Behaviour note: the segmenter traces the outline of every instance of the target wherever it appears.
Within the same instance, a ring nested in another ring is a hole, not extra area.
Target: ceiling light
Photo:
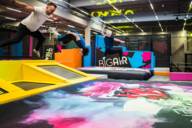
[[[163,8],[166,6],[163,4],[160,6]]]
[[[184,26],[186,26],[186,22],[184,22]]]
[[[8,10],[14,11],[19,13],[23,12],[21,11],[20,10],[8,7],[5,8]]]
[[[156,14],[155,17],[158,21],[159,19],[157,15]]]
[[[183,28],[183,32],[185,29],[186,23],[189,16],[190,9],[192,8],[192,0],[191,1],[189,5],[189,6],[186,17],[184,19],[185,23],[184,21]]]
[[[130,19],[130,18],[124,15],[122,16],[126,18],[126,20],[127,20],[132,23],[132,24],[143,32],[143,31],[135,22],[134,24],[134,19]],[[107,0],[109,5],[114,9],[117,11],[119,11],[119,9],[113,5],[111,4],[109,0]]]
[[[3,17],[6,19],[16,21],[17,19],[9,17]]]
[[[159,22],[159,18],[157,14],[151,1],[152,0],[148,0],[149,3],[151,8],[153,11],[155,18],[156,18],[160,28],[163,33],[163,29],[161,23]]]
[[[150,6],[153,11],[154,9],[154,7],[152,3],[150,3]]]
[[[140,27],[136,24],[135,23],[135,27],[139,28]]]
[[[75,26],[71,25],[66,25],[71,28],[75,28]]]
[[[161,27],[161,31],[164,32],[164,31]]]

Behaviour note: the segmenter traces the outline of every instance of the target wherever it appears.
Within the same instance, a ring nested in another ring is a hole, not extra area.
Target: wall
[[[172,63],[183,63],[185,62],[184,49],[185,44],[186,46],[187,40],[187,32],[185,31],[179,31],[177,32],[172,32],[171,35],[171,44],[172,58],[171,56]]]

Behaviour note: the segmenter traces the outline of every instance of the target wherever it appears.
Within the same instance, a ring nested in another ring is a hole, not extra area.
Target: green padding
[[[78,47],[74,41],[71,41],[65,45],[65,48],[68,49],[78,48]]]

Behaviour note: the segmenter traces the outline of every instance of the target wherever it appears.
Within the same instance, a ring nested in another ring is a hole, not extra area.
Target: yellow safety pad
[[[3,104],[11,102],[25,98],[45,92],[57,89],[87,81],[96,79],[96,78],[92,76],[82,72],[75,69],[73,69],[58,63],[54,61],[34,60],[20,60],[16,61],[0,61],[0,104]],[[21,86],[16,85],[19,83],[26,83],[24,82],[30,83],[35,86],[33,89],[25,90],[21,87],[23,86],[25,87],[25,84]],[[49,84],[49,86],[36,87],[39,85],[46,84],[44,85]],[[36,86],[35,83],[39,83]],[[66,72],[67,74],[64,73]]]

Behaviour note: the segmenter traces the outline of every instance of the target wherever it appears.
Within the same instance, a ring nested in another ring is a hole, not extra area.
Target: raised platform
[[[104,74],[108,76],[108,78],[114,79],[118,79],[133,80],[147,80],[153,75],[151,71],[148,69],[131,68],[117,67],[86,67],[82,68],[79,68],[79,70],[85,72],[85,73],[96,74]]]
[[[192,81],[192,72],[171,72],[170,75],[170,80],[175,81]]]
[[[158,68],[154,68],[154,75],[161,76],[169,76],[170,74],[170,69],[168,68],[160,68],[156,67]]]
[[[52,90],[79,83],[95,79],[96,78],[92,76],[74,69],[67,67],[54,61],[46,61],[38,60],[34,61],[32,60],[28,60],[24,61],[20,60],[18,61],[0,61],[0,104],[2,104],[17,100],[24,98],[41,93]]]

